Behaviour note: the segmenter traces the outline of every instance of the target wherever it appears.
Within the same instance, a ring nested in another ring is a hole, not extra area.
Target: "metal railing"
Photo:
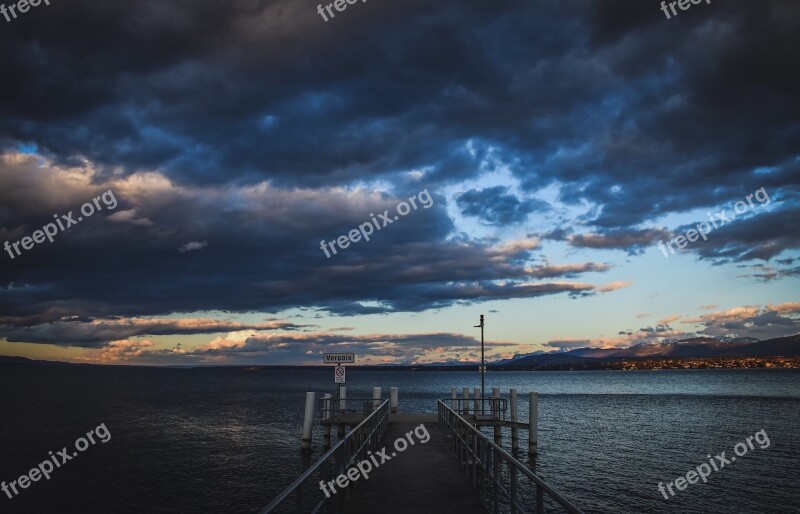
[[[452,398],[442,399],[441,401],[450,403],[452,409],[462,415],[475,415],[482,421],[505,421],[508,403],[507,399],[503,398],[486,397],[476,399]]]
[[[378,400],[370,398],[350,398],[346,399],[330,398],[318,398],[320,421],[330,420],[331,421],[339,421],[343,415],[362,415],[367,416],[371,414],[383,400]]]
[[[461,466],[468,476],[473,486],[477,490],[487,512],[533,513],[540,514],[545,513],[545,505],[574,514],[583,514],[580,510],[556,492],[529,469],[473,426],[461,415],[444,403],[452,400],[438,400],[438,416],[439,424],[448,442],[458,457]],[[525,478],[530,482],[524,484],[518,483]]]
[[[262,510],[261,514],[276,512],[282,506],[293,510],[298,513],[318,512],[339,513],[344,512],[347,499],[352,486],[339,490],[329,498],[322,491],[319,486],[319,480],[328,481],[341,474],[345,473],[352,464],[368,458],[367,451],[377,451],[388,425],[389,407],[389,400],[383,400],[373,412],[309,468],[266,507]]]

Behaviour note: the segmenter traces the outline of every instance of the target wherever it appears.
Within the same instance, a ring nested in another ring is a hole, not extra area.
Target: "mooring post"
[[[390,412],[397,413],[399,405],[398,404],[398,387],[390,387]]]
[[[457,406],[456,408],[457,400],[457,394],[456,389],[455,387],[451,387],[451,409],[455,411],[457,411]]]
[[[528,450],[529,454],[533,454],[537,453],[537,436],[538,414],[538,393],[532,391],[529,395],[529,445]]]
[[[500,388],[492,388],[492,416],[494,424],[494,440],[495,444],[501,445],[502,441],[502,425],[498,424],[502,422],[500,414]]]
[[[377,410],[380,404],[381,396],[381,387],[373,387],[373,410]]]
[[[339,415],[336,420],[337,424],[337,436],[339,440],[343,439],[345,435],[345,426],[342,422],[342,415],[346,410],[346,386],[340,386],[338,390],[339,394]]]
[[[332,417],[331,406],[332,408],[331,394],[327,393],[323,395],[323,414],[322,418],[326,421]],[[331,427],[330,423],[323,424],[323,446],[326,450],[330,448],[331,436]]]
[[[314,392],[307,392],[306,397],[304,419],[302,444],[301,447],[302,451],[311,452],[312,431],[312,427],[314,414],[315,394]]]
[[[518,421],[517,414],[517,389],[510,389],[510,413],[512,424],[511,433],[512,445],[512,449],[519,449],[519,436],[518,429],[515,423]]]
[[[463,415],[466,415],[465,416],[469,414],[469,405],[470,401],[469,392],[469,388],[464,387],[463,390]]]

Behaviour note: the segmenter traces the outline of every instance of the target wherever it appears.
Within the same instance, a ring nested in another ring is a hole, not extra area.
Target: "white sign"
[[[338,384],[343,384],[347,382],[345,382],[346,372],[346,368],[343,366],[338,366],[335,368],[335,383]]]
[[[355,363],[355,353],[324,353],[324,363],[337,363],[335,364],[344,363]]]

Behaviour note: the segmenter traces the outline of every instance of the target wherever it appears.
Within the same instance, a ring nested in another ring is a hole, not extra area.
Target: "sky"
[[[324,21],[315,2],[303,0],[74,0],[40,5],[7,21],[0,16],[0,245],[0,355],[75,362],[140,365],[322,364],[322,352],[355,352],[358,364],[464,362],[480,359],[479,315],[484,314],[487,359],[581,347],[621,347],[702,336],[770,338],[800,333],[800,53],[800,4],[792,0],[703,2],[667,18],[657,1],[520,0],[460,1],[385,0],[353,3]]]

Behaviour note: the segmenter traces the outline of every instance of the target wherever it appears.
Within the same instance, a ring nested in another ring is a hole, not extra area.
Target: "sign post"
[[[346,367],[342,366],[338,364],[335,369],[335,384],[346,384]]]
[[[346,407],[344,403],[344,385],[346,382],[346,368],[341,364],[348,363],[355,363],[355,353],[323,353],[323,362],[327,364],[331,364],[335,363],[337,365],[334,369],[334,382],[337,386],[337,398],[339,401],[339,409],[343,411]],[[340,436],[344,435],[342,432]]]

